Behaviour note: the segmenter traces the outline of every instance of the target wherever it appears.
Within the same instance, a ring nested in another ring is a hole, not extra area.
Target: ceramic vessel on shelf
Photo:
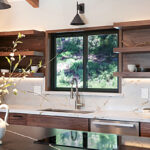
[[[0,119],[0,144],[2,144],[2,138],[4,137],[6,130],[6,126],[8,125],[7,121],[8,117],[9,109],[8,105],[4,104],[2,104],[1,106],[0,104],[0,109],[3,108],[7,109],[6,110],[6,112],[4,120],[1,118]]]
[[[31,72],[32,70],[35,74],[38,70],[38,66],[31,66]]]
[[[136,73],[137,69],[135,64],[128,64],[127,67],[130,72],[134,72],[135,71]]]
[[[1,73],[9,73],[9,70],[7,69],[1,69]]]

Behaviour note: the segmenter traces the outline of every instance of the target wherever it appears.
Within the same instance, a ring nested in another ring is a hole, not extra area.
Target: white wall
[[[47,30],[65,28],[69,28],[73,27],[74,29],[74,26],[70,26],[70,23],[75,15],[76,11],[76,0],[40,0],[40,7],[38,8],[32,8],[32,6],[28,4],[25,0],[9,0],[11,5],[12,5],[12,8],[7,10],[0,10],[0,31],[18,30],[29,29]],[[87,23],[85,26],[95,26],[112,25],[114,21],[115,22],[122,21],[141,20],[148,19],[150,18],[150,11],[149,7],[150,5],[150,1],[148,0],[79,0],[79,2],[84,2],[85,4],[85,12],[84,17]]]

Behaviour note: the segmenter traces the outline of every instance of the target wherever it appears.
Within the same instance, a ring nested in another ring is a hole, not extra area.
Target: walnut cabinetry
[[[13,113],[9,115],[9,121],[8,119],[9,124],[20,125],[27,125],[27,117],[28,119],[27,114],[23,114]]]
[[[82,118],[66,117],[49,116],[43,115],[26,114],[16,113],[9,113],[8,122],[9,124],[18,125],[36,126],[37,127],[54,128],[63,129],[74,130],[89,131],[89,119]],[[0,118],[4,118],[5,113],[0,113]]]
[[[146,137],[150,137],[150,123],[143,123],[145,122],[139,123],[123,121],[122,122],[118,121],[100,120],[91,119],[81,118],[68,117],[54,116],[39,115],[29,114],[13,113],[9,113],[8,122],[9,124],[16,125],[34,126],[38,127],[53,128],[63,129],[74,130],[87,131],[105,133],[111,133],[121,135],[130,135]],[[0,113],[0,118],[4,119],[5,113],[1,112]],[[125,128],[125,130],[121,130],[124,128]],[[109,129],[108,127],[109,124]],[[128,131],[127,129],[128,127]]]
[[[119,28],[119,47],[114,49],[115,54],[116,53],[119,53],[119,72],[113,74],[116,76],[126,78],[149,78],[150,76],[150,40],[149,42],[150,36],[150,20],[146,20],[144,21],[137,21],[125,22],[115,23],[114,26],[115,28]],[[128,65],[129,64],[135,64],[138,68],[139,69],[135,72],[129,72],[127,67]]]
[[[142,122],[141,124],[140,122],[140,136],[145,137],[150,137],[150,123],[146,123]]]
[[[57,117],[53,116],[37,115],[28,115],[27,124],[27,125],[32,126],[36,126],[50,128],[57,128],[62,129],[75,130],[88,131],[88,119],[81,118],[65,117]]]
[[[27,125],[27,117],[28,115],[27,114],[13,113],[9,113],[7,122],[10,124],[17,125]],[[1,112],[0,113],[0,118],[4,119],[5,113]]]

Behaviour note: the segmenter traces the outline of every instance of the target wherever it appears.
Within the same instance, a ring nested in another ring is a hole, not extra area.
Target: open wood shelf
[[[27,78],[40,78],[44,77],[44,73],[32,73],[28,75],[27,74]],[[23,74],[21,73],[13,73],[12,77],[16,78],[23,77]],[[9,77],[10,75],[10,73],[5,73],[4,77],[5,75],[5,77]],[[0,77],[3,76],[3,75],[4,74],[0,73]]]
[[[23,55],[28,56],[44,56],[43,53],[44,52],[32,51],[18,51],[14,53],[16,57],[17,56],[20,54],[21,56],[25,56]],[[10,56],[10,53],[13,53],[11,52],[0,52],[0,56]]]
[[[150,27],[150,20],[141,20],[139,21],[134,21],[124,22],[120,22],[114,23],[113,27],[114,25],[114,28],[124,28],[122,29],[128,28],[126,29],[131,28],[145,27]]]
[[[144,46],[142,47],[126,47],[118,48],[114,48],[114,51],[113,49],[114,53],[137,53],[150,52],[150,46]]]
[[[150,72],[115,72],[113,75],[118,77],[127,78],[150,78]]]
[[[20,31],[15,31],[5,32],[0,32],[0,36],[2,37],[3,36],[13,36],[18,35],[19,32],[22,34],[29,35],[40,34],[44,34],[44,32],[35,30],[24,30]]]

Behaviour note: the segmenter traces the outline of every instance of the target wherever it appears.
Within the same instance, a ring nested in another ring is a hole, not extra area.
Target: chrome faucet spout
[[[73,78],[71,81],[71,92],[70,96],[73,100],[74,93],[73,95],[73,86],[75,81],[76,87],[76,94],[75,105],[75,109],[77,109],[83,106],[80,102],[79,104],[79,97],[78,86],[78,82],[77,78]]]

